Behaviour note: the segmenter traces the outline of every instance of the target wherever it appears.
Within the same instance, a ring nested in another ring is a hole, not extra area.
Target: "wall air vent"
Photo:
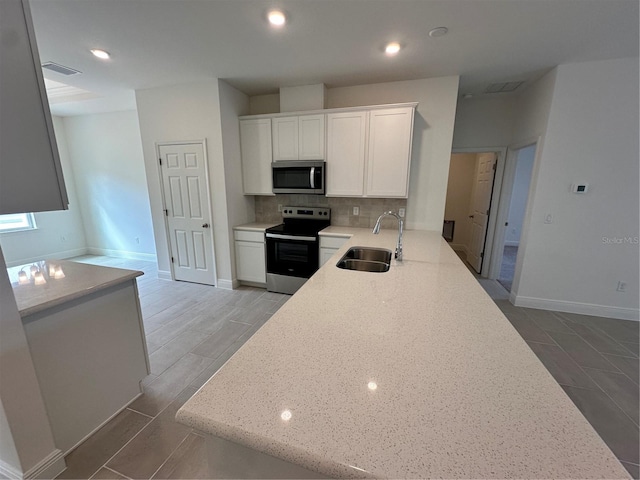
[[[515,81],[513,82],[509,82],[495,83],[491,84],[485,89],[485,93],[507,93],[515,91],[518,88],[525,82],[523,81]]]
[[[83,72],[52,62],[46,62],[42,64],[42,68],[44,68],[60,74],[68,76],[77,74],[81,74]]]

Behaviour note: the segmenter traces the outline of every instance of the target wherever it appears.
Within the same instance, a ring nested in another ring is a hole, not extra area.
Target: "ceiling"
[[[277,93],[279,87],[320,83],[333,87],[460,74],[460,93],[481,94],[491,82],[533,81],[558,64],[614,58],[638,56],[639,43],[638,30],[639,9],[637,0],[30,0],[41,61],[52,61],[83,72],[69,77],[46,71],[44,76],[102,96],[79,101],[59,102],[51,107],[54,114],[69,115],[135,108],[135,89],[221,78],[249,95]],[[285,10],[289,23],[278,31],[270,27],[264,16],[272,6]],[[404,47],[396,57],[387,57],[383,51],[386,42],[397,41]],[[103,62],[89,54],[91,48],[101,48],[113,54],[111,59]],[[446,36],[431,38],[427,32],[442,25],[450,29]]]

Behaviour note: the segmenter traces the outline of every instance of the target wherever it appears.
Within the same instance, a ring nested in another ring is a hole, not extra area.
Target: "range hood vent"
[[[485,93],[507,93],[515,91],[518,88],[525,82],[523,81],[512,81],[514,82],[509,82],[495,83],[491,84],[485,89]]]
[[[81,72],[77,70],[52,62],[46,62],[42,64],[42,68],[44,68],[63,75],[68,76],[72,75],[81,74]]]

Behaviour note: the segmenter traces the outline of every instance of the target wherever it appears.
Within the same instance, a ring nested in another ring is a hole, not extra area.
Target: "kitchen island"
[[[89,436],[141,394],[140,381],[149,374],[149,366],[136,281],[141,272],[59,260],[49,260],[8,269],[17,303],[56,445],[65,454]],[[34,271],[39,284],[28,280],[32,266]],[[19,284],[18,273],[22,268],[24,284]]]
[[[629,478],[626,471],[456,255],[437,232],[405,231],[404,262],[393,261],[388,273],[372,273],[337,269],[336,262],[350,246],[396,247],[397,231],[385,229],[377,236],[364,229],[330,227],[321,234],[354,235],[178,412],[177,419],[207,435],[210,477],[236,477],[533,478]]]

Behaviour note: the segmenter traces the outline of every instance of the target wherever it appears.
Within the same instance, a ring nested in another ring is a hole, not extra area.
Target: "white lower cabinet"
[[[349,238],[342,236],[320,236],[319,266],[323,265],[336,253]]]
[[[264,232],[254,231],[234,230],[236,265],[236,274],[237,280],[242,281],[262,284],[266,283],[266,268]]]

